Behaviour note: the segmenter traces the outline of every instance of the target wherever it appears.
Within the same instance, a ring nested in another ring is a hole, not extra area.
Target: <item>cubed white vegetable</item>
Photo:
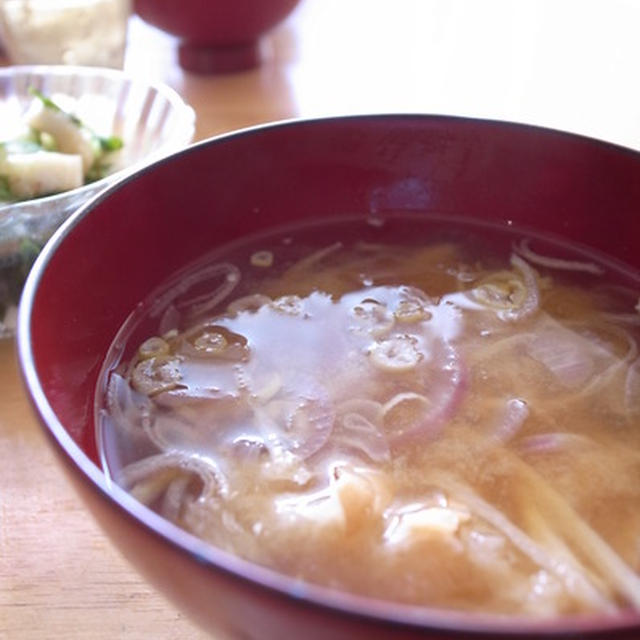
[[[41,105],[41,107],[35,110],[29,120],[29,125],[35,129],[50,134],[55,140],[59,151],[63,153],[80,155],[82,159],[83,175],[86,174],[96,159],[97,149],[91,133],[74,123],[66,113]]]
[[[78,155],[73,155],[55,152],[38,151],[33,153],[13,154],[8,155],[2,163],[1,172],[7,178],[9,189],[15,196],[24,199],[75,189],[83,184],[82,158]]]

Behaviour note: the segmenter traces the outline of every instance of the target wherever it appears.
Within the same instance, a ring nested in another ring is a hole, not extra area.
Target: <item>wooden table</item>
[[[446,0],[304,0],[291,17],[264,41],[264,64],[256,70],[227,76],[199,76],[183,73],[176,64],[176,40],[132,18],[125,66],[129,71],[168,83],[181,93],[197,112],[197,139],[265,121],[330,114],[389,111],[447,113],[521,121],[565,129],[640,148],[640,37],[640,3],[634,0]],[[206,637],[131,570],[101,533],[62,475],[32,414],[19,378],[13,341],[0,342],[0,640],[31,639],[201,638]]]

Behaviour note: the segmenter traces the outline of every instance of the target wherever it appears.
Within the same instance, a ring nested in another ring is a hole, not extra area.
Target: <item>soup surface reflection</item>
[[[356,220],[296,229],[235,244],[182,272],[143,302],[120,332],[104,368],[96,404],[101,453],[107,473],[141,502],[204,540],[247,559],[310,582],[381,599],[459,610],[547,616],[640,607],[640,362],[637,345],[640,323],[639,276],[551,239],[471,224],[397,216],[381,225]]]

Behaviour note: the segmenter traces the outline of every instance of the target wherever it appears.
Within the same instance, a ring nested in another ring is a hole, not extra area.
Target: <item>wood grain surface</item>
[[[391,111],[444,113],[530,122],[590,135],[632,147],[640,147],[640,37],[640,4],[634,0],[483,0],[304,0],[295,12],[263,41],[264,63],[256,70],[224,76],[201,76],[184,73],[178,66],[175,39],[131,18],[125,69],[172,85],[197,112],[196,139],[271,120],[335,114]],[[31,411],[18,372],[13,340],[0,341],[0,640],[153,638],[197,640],[206,637],[131,569],[97,527],[64,478]]]

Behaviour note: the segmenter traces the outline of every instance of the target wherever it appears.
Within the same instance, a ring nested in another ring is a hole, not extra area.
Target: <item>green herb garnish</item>
[[[102,152],[111,152],[119,150],[123,147],[123,139],[114,135],[105,137],[99,136],[93,132],[90,128],[83,124],[81,120],[76,116],[65,111],[52,100],[34,87],[30,87],[29,92],[36,97],[41,100],[45,107],[49,108],[55,111],[63,113],[71,119],[77,126],[85,129],[97,140],[99,147]]]
[[[0,175],[0,202],[11,202],[15,200],[15,196],[13,195],[9,186],[9,182],[6,176]]]
[[[19,249],[20,259],[20,274],[23,280],[26,278],[34,262],[41,250],[43,245],[29,238],[23,238],[20,243]]]
[[[34,87],[32,85],[29,89],[29,93],[35,97],[41,100],[44,106],[54,111],[62,113],[66,116],[75,124],[80,127],[84,126],[81,120],[76,116],[64,110],[52,100]]]
[[[28,90],[30,94],[36,97],[41,100],[44,106],[58,112],[62,111],[62,109],[48,97],[31,85]]]
[[[110,136],[108,137],[98,137],[99,141],[100,147],[104,152],[111,152],[119,150],[123,147],[123,141],[121,137],[115,136]]]

